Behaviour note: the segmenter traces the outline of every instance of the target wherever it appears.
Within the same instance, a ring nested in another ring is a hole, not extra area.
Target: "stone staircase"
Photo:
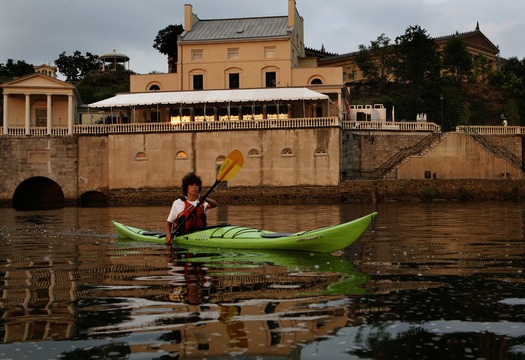
[[[397,179],[397,169],[405,163],[415,156],[422,157],[445,140],[448,133],[433,133],[412,147],[401,150],[378,168],[371,172],[370,179]],[[462,131],[468,135],[472,141],[480,145],[488,153],[492,156],[502,158],[511,166],[519,170],[523,174],[525,174],[525,166],[522,160],[509,150],[503,146],[497,146],[493,144],[487,139],[476,132],[472,129],[466,128]]]
[[[445,134],[438,131],[434,131],[416,144],[410,147],[404,148],[395,154],[379,167],[360,178],[368,179],[395,178],[394,169],[396,168],[406,161],[413,155],[421,156],[426,153],[440,142]]]

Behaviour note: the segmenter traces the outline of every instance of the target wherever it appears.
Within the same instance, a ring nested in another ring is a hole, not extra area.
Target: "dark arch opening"
[[[33,210],[64,207],[64,195],[60,186],[54,181],[45,177],[32,177],[19,184],[14,193],[13,198],[13,208],[20,210]]]
[[[107,207],[108,205],[108,199],[107,195],[101,192],[97,191],[89,191],[81,195],[80,200],[80,205],[83,207]]]

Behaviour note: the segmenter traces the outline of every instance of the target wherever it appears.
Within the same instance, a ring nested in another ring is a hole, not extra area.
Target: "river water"
[[[375,222],[355,244],[336,255],[293,252],[253,252],[186,249],[170,252],[163,246],[118,240],[112,227],[111,219],[153,230],[162,229],[169,209],[161,207],[72,208],[25,212],[0,208],[0,284],[1,288],[0,359],[265,359],[525,359],[525,204],[517,202],[463,203],[458,202],[323,205],[224,205],[209,214],[209,223],[230,223],[280,231],[298,231],[344,222],[373,211],[380,212]]]

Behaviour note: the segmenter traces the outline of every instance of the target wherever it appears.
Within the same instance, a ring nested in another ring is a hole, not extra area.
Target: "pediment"
[[[75,87],[68,83],[45,75],[38,73],[28,75],[7,82],[1,85],[4,88],[21,88],[19,87],[28,88],[49,88],[74,89]]]
[[[468,45],[472,45],[474,47],[482,49],[495,54],[499,53],[498,47],[493,44],[490,40],[479,31],[470,34],[466,34],[466,35],[462,37],[464,42]]]

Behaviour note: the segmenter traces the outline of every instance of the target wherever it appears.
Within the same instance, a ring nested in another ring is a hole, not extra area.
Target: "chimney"
[[[295,23],[296,5],[295,0],[288,0],[288,27],[292,27],[296,24]]]
[[[192,25],[192,5],[190,4],[185,4],[184,7],[184,30],[187,31],[191,31]]]

